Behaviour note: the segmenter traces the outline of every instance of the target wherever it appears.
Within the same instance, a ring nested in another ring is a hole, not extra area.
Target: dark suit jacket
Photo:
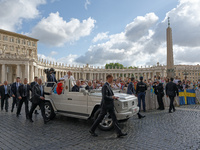
[[[79,87],[76,85],[72,87],[72,92],[79,92],[80,87]]]
[[[52,74],[47,75],[47,82],[55,82],[57,83],[57,81],[55,76],[56,75],[52,73]],[[54,83],[48,83],[47,86],[48,87],[53,87]]]
[[[31,88],[31,92],[33,88],[33,87],[38,83],[34,81],[35,82],[31,82],[30,86]]]
[[[1,87],[0,85],[0,93],[1,99],[4,99],[5,95],[5,89],[3,84]],[[7,89],[9,97],[11,97],[11,87],[7,85]]]
[[[155,94],[160,96],[160,94],[163,98],[164,94],[164,90],[163,85],[162,83],[158,83],[160,84],[154,87]]]
[[[44,101],[39,98],[42,97],[40,96],[45,97],[45,95],[49,95],[49,93],[44,92],[44,87],[42,84],[43,89],[43,93],[41,96],[41,90],[38,84],[36,84],[33,88],[33,92],[32,103],[35,103],[36,104],[41,102]]]
[[[16,82],[14,82],[11,87],[12,93],[13,94],[18,97],[18,93],[19,94],[17,89]],[[22,85],[20,82],[19,86]]]
[[[102,90],[102,97],[101,106],[104,108],[114,108],[114,99],[112,97],[114,94],[108,82],[107,82],[103,85]]]
[[[176,95],[180,96],[179,95],[178,89],[176,84],[172,82],[168,82],[170,83],[167,83],[166,88],[166,95],[173,97],[177,96]]]
[[[19,94],[18,98],[19,96],[24,97],[23,95],[26,93],[24,93],[25,91],[23,83],[19,88],[18,90],[19,92]],[[27,84],[27,98],[30,98],[30,94],[31,88],[29,84]]]
[[[127,92],[127,94],[132,94],[130,95],[135,94],[136,94],[136,92],[134,88],[134,85],[131,81],[128,85]]]

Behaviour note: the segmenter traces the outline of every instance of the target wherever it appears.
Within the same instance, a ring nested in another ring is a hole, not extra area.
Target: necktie
[[[41,96],[43,96],[43,90],[42,86],[40,86],[41,92]]]
[[[7,90],[7,86],[5,84],[4,88],[5,86],[5,94],[8,94]]]
[[[25,85],[25,96],[27,96],[27,85]]]

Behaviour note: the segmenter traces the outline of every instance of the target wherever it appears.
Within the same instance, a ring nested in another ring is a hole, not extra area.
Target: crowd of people
[[[70,71],[68,71],[66,75],[57,81],[54,71],[55,70],[51,70],[47,75],[47,87],[52,87],[56,90],[57,94],[61,94],[64,88],[63,86],[66,79],[70,79],[72,88],[72,92],[79,92],[81,88],[83,88],[89,91],[91,90],[98,89],[102,90],[102,95],[105,94],[103,92],[106,85],[109,86],[106,90],[110,89],[108,93],[107,99],[113,103],[113,99],[117,99],[112,91],[113,90],[119,90],[124,93],[137,96],[138,98],[138,105],[139,109],[138,116],[139,119],[146,117],[141,114],[141,110],[146,111],[145,100],[145,95],[148,88],[153,90],[157,96],[158,106],[159,104],[158,110],[163,110],[165,109],[163,101],[164,94],[170,99],[169,113],[175,112],[174,101],[174,97],[179,96],[179,90],[192,89],[200,90],[200,80],[196,82],[192,82],[187,80],[180,80],[177,76],[175,79],[171,78],[162,78],[155,76],[153,80],[151,79],[145,80],[141,76],[138,81],[134,77],[128,78],[121,78],[113,79],[113,75],[108,75],[105,82],[102,79],[98,80],[87,81],[81,80],[75,80]],[[8,112],[8,99],[12,97],[12,101],[11,112],[13,112],[16,106],[16,116],[19,117],[23,103],[25,104],[25,110],[26,118],[33,122],[32,117],[33,112],[35,111],[35,115],[39,113],[35,110],[39,105],[41,112],[45,125],[49,120],[46,118],[44,105],[45,95],[52,94],[45,92],[43,83],[41,78],[35,77],[33,82],[29,83],[26,77],[22,80],[17,76],[16,82],[9,84],[6,80],[0,87],[1,110],[3,111],[5,109],[6,112]],[[113,112],[113,108],[104,107],[101,114],[91,129],[90,132],[93,136],[96,136],[95,130],[99,121],[101,121],[106,112],[111,112],[113,121],[116,122],[116,119],[116,118]],[[117,131],[118,137],[127,135],[121,132],[117,124],[115,128]],[[103,95],[102,98],[106,101],[106,99]],[[30,102],[33,104],[29,107]]]

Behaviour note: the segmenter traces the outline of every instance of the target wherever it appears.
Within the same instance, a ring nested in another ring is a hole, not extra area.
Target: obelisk
[[[166,31],[167,33],[167,77],[171,78],[173,77],[174,79],[175,73],[174,68],[174,64],[173,49],[172,34],[172,30],[170,26],[170,19],[168,16],[168,27]]]

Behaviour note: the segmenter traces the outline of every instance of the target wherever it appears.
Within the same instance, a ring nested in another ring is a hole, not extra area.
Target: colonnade
[[[110,69],[100,68],[82,67],[69,67],[61,65],[62,64],[52,66],[50,65],[38,63],[35,61],[7,61],[9,62],[4,61],[0,61],[0,81],[2,82],[6,80],[10,83],[14,82],[16,77],[20,77],[21,79],[26,78],[27,78],[29,82],[33,81],[35,76],[40,77],[45,81],[46,81],[46,74],[44,73],[44,69],[50,68],[54,68],[56,72],[56,78],[59,79],[67,74],[68,71],[71,71],[75,79],[90,80],[101,80],[105,81],[108,74],[112,74],[115,79],[119,77],[123,80],[127,77],[129,78],[131,77],[135,77],[135,79],[139,80],[139,77],[142,76],[147,80],[148,79],[153,79],[154,76],[157,75],[164,77],[166,73],[165,71],[165,67],[162,66],[156,69],[157,68],[147,68],[127,69]]]

